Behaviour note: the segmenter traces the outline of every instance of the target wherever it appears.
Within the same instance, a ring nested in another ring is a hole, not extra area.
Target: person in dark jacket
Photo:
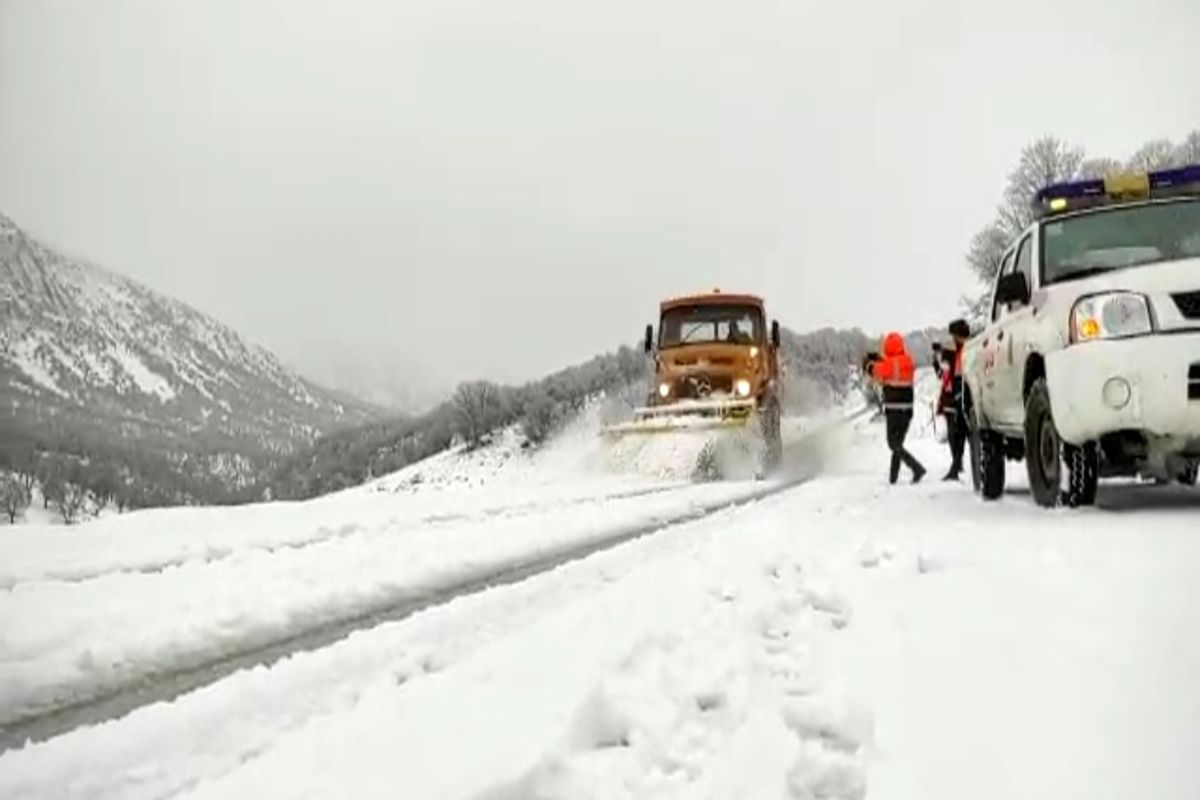
[[[953,339],[955,348],[951,351],[945,351],[949,356],[943,375],[943,392],[939,399],[939,412],[945,415],[947,426],[947,435],[952,461],[950,468],[942,480],[949,481],[958,480],[963,468],[963,455],[968,433],[966,417],[963,408],[963,383],[961,375],[964,344],[971,337],[968,323],[962,319],[955,319],[947,328]]]
[[[904,448],[904,444],[913,416],[915,363],[906,346],[902,335],[893,331],[884,338],[881,358],[871,364],[873,379],[882,386],[883,402],[886,421],[888,445],[891,452],[889,479],[893,485],[898,480],[901,464],[907,465],[913,474],[913,483],[919,482],[927,471],[918,460]]]

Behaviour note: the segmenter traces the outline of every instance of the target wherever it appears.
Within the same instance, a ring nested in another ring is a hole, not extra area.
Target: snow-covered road
[[[1200,525],[1200,492],[1107,488],[1097,510],[1043,512],[1017,489],[1000,503],[985,507],[963,485],[886,486],[879,425],[862,422],[846,433],[840,455],[816,482],[576,561],[524,581],[464,597],[262,668],[243,671],[175,700],[0,755],[0,797],[385,797],[502,800],[596,798],[1058,798],[1200,798],[1193,754],[1200,751]],[[520,538],[522,514],[500,514],[440,527],[415,510],[394,536],[374,528],[308,546],[233,553],[151,573],[103,570],[14,581],[1,602],[24,603],[25,593],[79,599],[95,616],[72,610],[72,602],[2,606],[4,669],[23,669],[37,687],[42,663],[80,674],[80,650],[113,634],[127,657],[152,658],[114,626],[136,625],[159,651],[170,620],[196,642],[221,633],[203,604],[237,604],[236,630],[270,621],[281,596],[342,597],[359,580],[378,585],[436,562],[449,569],[460,555],[545,540]],[[699,492],[744,490],[729,484],[588,501],[576,489],[528,512],[580,537],[601,520],[670,512]],[[230,576],[207,594],[187,588],[186,569]],[[40,610],[43,639],[12,636],[8,625]],[[944,467],[943,449],[927,439],[915,447],[932,468]],[[129,581],[157,581],[145,595]],[[106,605],[109,595],[145,600]],[[631,491],[605,483],[602,494]],[[488,495],[487,486],[454,497]],[[11,692],[10,708],[29,695]],[[286,613],[315,614],[311,604]]]

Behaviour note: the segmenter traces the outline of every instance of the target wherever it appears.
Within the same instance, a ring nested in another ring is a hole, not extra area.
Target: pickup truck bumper
[[[1176,442],[1180,449],[1195,447],[1200,440],[1200,368],[1200,332],[1144,336],[1122,340],[1092,342],[1068,347],[1046,358],[1047,379],[1055,425],[1064,441],[1074,444],[1097,440],[1105,434],[1129,430]]]

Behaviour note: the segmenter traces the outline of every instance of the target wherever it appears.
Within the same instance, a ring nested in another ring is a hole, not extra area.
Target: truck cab
[[[967,345],[963,354],[964,408],[972,434],[972,460],[977,487],[987,499],[1003,494],[1006,462],[1024,460],[1035,500],[1042,505],[1088,505],[1095,501],[1098,478],[1108,475],[1135,475],[1194,484],[1200,455],[1200,165],[1172,170],[1047,186],[1035,196],[1036,219],[1011,243],[1001,259],[985,327]]]
[[[685,296],[661,302],[657,340],[651,326],[647,326],[645,349],[654,359],[656,382],[649,400],[651,405],[667,405],[687,401],[738,401],[729,408],[749,410],[773,399],[777,388],[779,327],[775,322],[768,331],[763,301],[756,296],[723,293],[718,290],[710,294]]]

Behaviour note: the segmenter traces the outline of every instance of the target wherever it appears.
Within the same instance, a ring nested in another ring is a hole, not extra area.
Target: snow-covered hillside
[[[467,800],[609,800],[639,798],[888,800],[1193,798],[1200,795],[1193,754],[1200,750],[1200,648],[1192,634],[1200,620],[1200,541],[1195,534],[1200,491],[1105,485],[1095,509],[1047,512],[1032,505],[1014,468],[1010,496],[986,505],[963,483],[936,482],[948,456],[922,421],[910,446],[932,471],[923,484],[887,486],[882,424],[863,415],[849,424],[809,423],[789,437],[788,473],[776,482],[698,485],[642,474],[605,459],[583,426],[537,455],[507,436],[476,452],[453,451],[367,485],[308,502],[142,512],[62,530],[0,529],[0,718],[10,720],[67,702],[135,685],[133,712],[99,726],[83,716],[70,732],[0,753],[0,796],[18,798],[463,798]],[[256,668],[224,671],[219,658],[290,635],[292,655]],[[216,671],[205,686],[177,697],[158,687],[156,673],[207,663]],[[547,556],[605,540],[623,543],[550,567]],[[340,618],[354,634],[315,642],[302,634]],[[539,560],[541,567],[509,579],[462,581]]]
[[[51,445],[72,437],[134,445],[143,439],[153,448],[204,452],[213,470],[239,471],[238,459],[249,453],[287,451],[338,424],[362,421],[369,415],[363,405],[313,385],[283,366],[273,355],[242,340],[234,331],[184,304],[151,291],[133,281],[94,266],[65,258],[21,231],[13,222],[0,214],[0,409],[7,427]]]

